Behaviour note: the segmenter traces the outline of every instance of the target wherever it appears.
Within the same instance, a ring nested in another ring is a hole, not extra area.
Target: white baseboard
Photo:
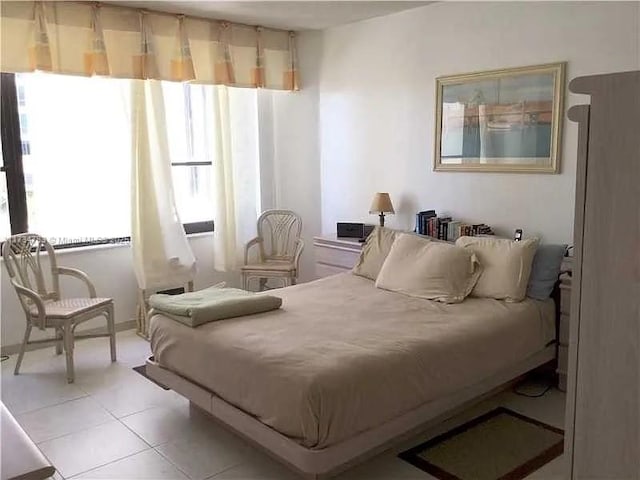
[[[116,332],[128,330],[136,328],[136,320],[132,319],[124,322],[115,323]],[[14,344],[0,347],[0,354],[5,355],[11,355],[16,354],[19,352],[21,344]],[[44,348],[50,348],[54,346],[52,339],[51,343],[42,343],[27,345],[26,351],[31,351]],[[79,334],[94,334],[105,333],[106,331],[105,327],[98,327],[90,329],[78,331]]]

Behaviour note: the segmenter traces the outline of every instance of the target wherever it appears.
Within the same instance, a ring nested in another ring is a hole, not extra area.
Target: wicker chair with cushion
[[[3,243],[2,256],[12,284],[17,294],[26,317],[26,330],[13,374],[18,374],[27,345],[39,343],[55,342],[56,353],[61,354],[64,348],[66,356],[67,379],[70,384],[74,381],[73,349],[75,339],[102,337],[110,336],[110,345],[111,361],[116,361],[114,307],[112,298],[97,298],[94,286],[86,274],[80,270],[58,266],[54,250],[47,240],[36,234],[26,233],[10,237]],[[84,282],[88,288],[89,296],[82,298],[61,298],[59,283],[59,275],[72,276]],[[75,330],[78,325],[97,316],[104,316],[107,321],[107,333],[90,335],[76,335]],[[41,340],[29,340],[33,326],[42,329],[55,329],[55,337]]]
[[[305,244],[301,238],[302,220],[300,216],[291,210],[267,210],[258,218],[257,225],[258,236],[248,242],[245,248],[245,265],[241,267],[242,281],[242,287],[248,290],[250,278],[259,278],[259,290],[264,290],[268,278],[278,278],[282,280],[283,286],[295,285],[299,270],[299,260]],[[250,261],[251,248],[258,246],[256,261]]]

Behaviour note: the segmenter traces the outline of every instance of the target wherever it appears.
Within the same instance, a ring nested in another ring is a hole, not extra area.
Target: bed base
[[[257,419],[227,402],[205,388],[161,366],[150,358],[146,363],[147,375],[190,400],[192,406],[202,410],[227,427],[290,468],[310,479],[328,478],[387,449],[417,433],[454,415],[458,412],[530,371],[555,359],[555,346],[551,345],[539,352],[483,381],[427,403],[402,415],[339,443],[320,450],[308,449],[261,422]]]

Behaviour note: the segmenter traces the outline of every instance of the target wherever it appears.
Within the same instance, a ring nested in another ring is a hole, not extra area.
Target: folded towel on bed
[[[264,295],[233,288],[220,288],[215,286],[203,290],[176,295],[158,294],[152,295],[149,300],[150,306],[157,312],[165,314],[171,318],[189,326],[194,327],[210,322],[235,317],[264,312],[280,308],[282,302],[280,298],[268,295]]]

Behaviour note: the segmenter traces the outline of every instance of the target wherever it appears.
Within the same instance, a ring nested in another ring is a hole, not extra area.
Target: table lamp
[[[375,195],[371,204],[370,211],[371,214],[375,213],[379,213],[379,218],[380,226],[384,227],[385,217],[385,213],[395,213],[389,194],[385,192],[379,192],[375,194]]]

